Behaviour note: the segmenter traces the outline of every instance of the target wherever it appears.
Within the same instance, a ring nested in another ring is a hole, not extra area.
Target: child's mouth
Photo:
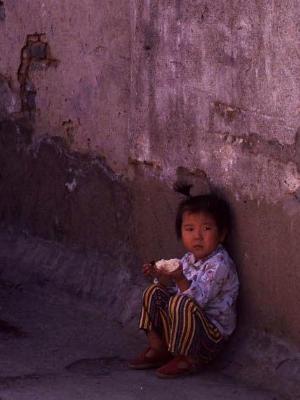
[[[195,245],[194,248],[197,249],[202,249],[203,246],[201,245]]]

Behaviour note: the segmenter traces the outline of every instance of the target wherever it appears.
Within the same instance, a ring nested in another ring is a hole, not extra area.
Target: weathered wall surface
[[[20,112],[20,107],[35,119],[37,134],[52,134],[64,136],[74,148],[89,151],[104,155],[120,166],[126,165],[128,112],[129,106],[128,100],[130,83],[130,51],[129,9],[127,1],[117,1],[113,6],[111,1],[101,1],[101,7],[96,0],[71,2],[57,0],[49,1],[3,1],[6,16],[0,20],[0,57],[1,68],[0,73],[9,79],[14,89],[21,94],[22,104],[11,104],[11,111]],[[116,149],[116,143],[122,151]]]
[[[17,227],[25,233],[56,241],[66,246],[76,244],[82,248],[88,250],[95,249],[104,253],[117,254],[124,246],[129,248],[132,241],[133,231],[130,225],[131,207],[131,197],[127,188],[105,165],[102,159],[95,157],[88,157],[75,153],[69,153],[59,137],[45,139],[33,142],[31,129],[20,122],[5,121],[0,124],[1,180],[1,198],[0,202],[1,220],[6,226]]]
[[[299,343],[300,319],[295,316],[300,303],[299,248],[300,201],[298,192],[300,185],[300,114],[299,110],[300,62],[296,49],[299,44],[299,21],[300,7],[298,1],[260,1],[256,2],[240,1],[227,2],[223,1],[163,1],[159,2],[136,2],[132,30],[132,68],[133,72],[131,122],[131,158],[152,167],[152,174],[173,183],[184,169],[185,179],[195,181],[201,192],[206,175],[209,186],[221,188],[230,200],[235,211],[236,225],[232,245],[239,267],[242,284],[241,310],[243,322],[291,337]],[[145,242],[151,243],[150,234]]]
[[[215,184],[230,187],[237,197],[241,195],[273,201],[279,200],[285,193],[294,191],[300,185],[299,164],[299,139],[296,135],[299,124],[299,59],[296,49],[299,43],[299,3],[295,1],[263,1],[255,2],[239,1],[227,2],[220,0],[211,4],[204,1],[168,1],[137,4],[134,32],[133,52],[134,88],[132,98],[136,100],[132,113],[136,119],[133,125],[134,148],[138,159],[152,160],[163,166],[164,172],[174,176],[176,167],[180,165],[193,170],[197,168],[204,170]]]
[[[178,166],[209,172],[210,178],[215,184],[239,189],[234,193],[276,201],[284,194],[294,192],[300,184],[299,169],[299,139],[296,135],[299,124],[299,58],[296,50],[299,43],[299,6],[297,1],[276,2],[262,0],[258,2],[235,1],[228,4],[222,0],[209,4],[203,1],[123,2],[102,2],[100,6],[91,0],[69,4],[63,1],[41,2],[19,1],[3,2],[0,29],[1,74],[8,79],[16,95],[6,107],[12,112],[26,111],[35,120],[36,134],[62,135],[73,148],[105,156],[116,172],[129,174],[128,159],[150,162],[162,168],[162,177],[173,181]]]
[[[0,115],[4,118],[26,116],[34,130],[33,143],[37,143],[44,134],[62,137],[71,152],[77,150],[88,155],[89,164],[94,157],[100,156],[118,176],[123,176],[131,196],[130,224],[133,228],[131,243],[138,258],[144,260],[180,254],[182,250],[176,241],[173,231],[174,210],[179,198],[170,189],[178,178],[194,182],[196,193],[217,187],[232,203],[236,222],[231,243],[242,281],[241,318],[244,323],[291,339],[299,344],[300,323],[298,309],[300,302],[299,247],[300,231],[300,94],[299,26],[300,6],[297,0],[224,1],[179,0],[99,2],[91,0],[70,2],[64,1],[15,1],[0,1]],[[2,221],[8,222],[12,204],[23,202],[24,189],[9,197],[9,207],[5,201],[5,191],[10,181],[6,174],[2,174]],[[84,238],[92,221],[88,218],[83,232],[75,234],[73,228],[65,235],[66,244],[89,242]],[[51,204],[63,214],[69,205],[62,196],[61,201]],[[106,234],[93,228],[93,242],[98,245]],[[49,226],[44,226],[46,238],[58,240]],[[65,183],[73,183],[73,179],[57,178],[58,186],[66,188]],[[86,197],[83,193],[73,210],[81,209]],[[54,194],[44,181],[46,197],[53,198]],[[32,232],[43,237],[42,226]],[[44,207],[33,201],[32,210]],[[120,232],[120,238],[126,242],[126,233]],[[52,163],[45,165],[51,175]],[[90,185],[91,194],[98,187]],[[21,222],[23,213],[15,217]],[[29,217],[25,225],[32,226]],[[114,185],[112,178],[107,184]],[[48,149],[42,158],[47,158]]]
[[[33,138],[29,121],[21,120],[4,120],[0,122],[0,222],[1,226],[0,237],[0,280],[16,286],[37,285],[43,288],[58,288],[84,299],[95,302],[99,308],[111,318],[127,325],[131,322],[135,326],[143,284],[143,276],[137,270],[141,263],[138,259],[135,247],[135,231],[132,221],[133,206],[132,196],[127,186],[109,169],[101,158],[68,151],[60,137]]]

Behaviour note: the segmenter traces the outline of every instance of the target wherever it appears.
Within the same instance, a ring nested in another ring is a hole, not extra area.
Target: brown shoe
[[[139,370],[144,369],[148,369],[155,368],[159,367],[163,365],[167,362],[171,360],[172,356],[169,352],[165,351],[161,352],[157,351],[153,356],[147,356],[148,351],[152,348],[148,347],[145,351],[141,353],[138,357],[133,360],[130,361],[128,365],[129,367],[130,368]]]
[[[170,361],[169,362],[158,369],[157,368],[156,375],[160,378],[175,378],[195,373],[198,369],[195,363],[192,363],[187,357],[180,355],[175,357]]]

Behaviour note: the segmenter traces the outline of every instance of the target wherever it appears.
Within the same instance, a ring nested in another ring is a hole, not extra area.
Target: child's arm
[[[165,279],[172,282],[173,280],[181,292],[185,291],[190,287],[191,283],[185,276],[183,273],[183,268],[181,263],[178,268],[175,270],[170,272],[166,271],[161,271],[160,274],[160,279]]]
[[[211,260],[207,265],[206,270],[204,274],[200,274],[194,277],[189,289],[186,290],[185,294],[193,298],[197,301],[200,306],[205,307],[207,303],[218,296],[225,281],[228,277],[229,271],[228,265],[223,262],[219,262],[219,260]]]
[[[181,269],[181,275],[174,277],[174,280],[177,286],[181,292],[183,292],[190,288],[191,283],[183,274]]]

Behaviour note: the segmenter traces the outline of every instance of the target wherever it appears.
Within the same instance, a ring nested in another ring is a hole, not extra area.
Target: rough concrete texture
[[[170,182],[175,179],[177,166],[205,171],[216,184],[229,187],[238,196],[242,194],[254,198],[264,198],[268,201],[277,201],[286,193],[294,192],[300,184],[299,160],[295,152],[297,131],[299,126],[299,59],[297,54],[299,26],[299,5],[296,0],[251,2],[238,0],[229,3],[223,0],[217,0],[211,4],[203,0],[144,2],[102,2],[99,8],[93,0],[71,2],[63,1],[39,2],[13,1],[5,4],[5,16],[0,24],[0,33],[3,39],[0,44],[1,64],[0,73],[8,78],[16,92],[21,92],[23,110],[27,110],[36,121],[36,134],[48,133],[66,137],[75,150],[90,151],[105,157],[116,172],[129,174],[128,158],[148,162],[162,167],[162,178]],[[24,103],[24,91],[29,99]],[[15,112],[21,111],[16,105]]]
[[[246,195],[251,198],[264,198],[270,201],[277,201],[287,192],[293,192],[299,185],[299,162],[290,150],[290,146],[295,147],[296,133],[299,126],[299,71],[299,58],[292,49],[297,47],[298,35],[299,4],[295,1],[277,2],[260,1],[256,2],[240,1],[227,2],[221,0],[211,3],[204,1],[165,1],[157,3],[136,3],[133,54],[134,86],[133,95],[135,102],[133,109],[133,148],[137,159],[151,159],[162,165],[165,175],[173,176],[178,164],[192,170],[196,168],[204,170],[215,184],[229,187],[237,196]]]
[[[130,219],[131,211],[130,196],[126,187],[105,165],[100,157],[87,158],[77,153],[69,153],[60,138],[40,138],[32,142],[30,127],[20,122],[3,121],[0,125],[1,171],[1,219],[4,224],[18,227],[23,230],[35,235],[48,239],[58,241],[66,245],[77,244],[83,248],[96,249],[101,252],[115,253],[126,247],[130,247],[131,233]]]
[[[180,198],[171,189],[174,182],[180,180],[194,183],[194,193],[217,189],[229,200],[234,211],[235,225],[229,244],[241,276],[240,323],[246,330],[253,327],[299,346],[300,321],[299,317],[300,291],[299,259],[300,199],[299,42],[299,2],[295,0],[224,1],[178,0],[153,2],[125,1],[76,1],[56,0],[50,1],[0,1],[0,118],[1,122],[0,177],[0,218],[4,229],[60,243],[62,254],[71,247],[86,254],[87,260],[95,252],[101,268],[94,268],[96,257],[85,270],[78,262],[73,272],[70,259],[59,260],[49,249],[48,270],[41,254],[31,270],[69,291],[69,279],[77,281],[74,285],[93,299],[98,287],[106,293],[101,281],[106,254],[112,266],[114,260],[128,272],[128,280],[136,289],[128,313],[136,311],[139,286],[138,269],[143,261],[182,254],[182,249],[176,241],[173,229],[175,208]],[[3,274],[12,274],[18,283],[29,272],[20,265],[30,265],[30,251],[16,252],[18,262],[11,271],[14,253],[2,252]],[[88,283],[87,273],[95,278],[95,286]],[[293,366],[283,363],[292,374]],[[123,283],[122,272],[117,275]]]
[[[26,90],[31,100],[25,108],[36,121],[37,132],[41,134],[49,133],[64,136],[75,148],[87,151],[94,150],[96,154],[106,156],[116,164],[126,165],[128,149],[127,136],[130,78],[130,36],[129,32],[130,22],[130,13],[128,1],[119,1],[114,4],[109,1],[101,2],[101,8],[97,1],[91,0],[71,2],[56,0],[50,3],[26,0],[5,2],[5,18],[0,24],[0,36],[4,39],[0,40],[0,73],[12,79],[15,91],[24,91],[24,81],[28,82]],[[46,43],[48,50],[51,50],[51,63],[41,46],[35,46],[36,53],[28,52],[28,46],[36,37],[38,42]],[[25,74],[20,83],[20,73],[23,69]],[[120,147],[116,149],[116,142]],[[16,112],[21,110],[16,108]]]
[[[131,329],[133,334],[137,331],[138,319],[142,292],[147,282],[134,268],[137,264],[133,255],[123,250],[115,253],[93,251],[85,252],[78,248],[68,249],[58,243],[53,243],[49,241],[38,239],[28,235],[1,232],[0,263],[0,273],[1,279],[17,287],[21,287],[30,285],[45,289],[58,289],[78,298],[98,305],[107,314],[107,318],[118,322],[120,326],[126,326]]]

